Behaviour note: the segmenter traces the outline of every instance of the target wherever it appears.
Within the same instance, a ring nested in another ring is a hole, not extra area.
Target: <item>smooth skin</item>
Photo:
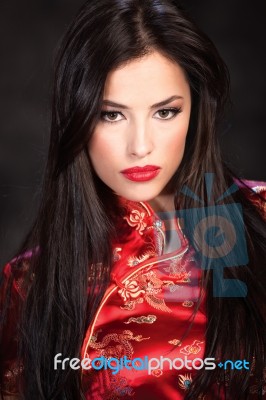
[[[191,96],[189,84],[185,74],[181,67],[158,52],[153,52],[137,60],[133,60],[109,73],[105,84],[101,116],[93,133],[89,146],[89,155],[94,169],[99,178],[118,195],[133,201],[148,201],[156,211],[173,210],[173,194],[167,189],[167,185],[181,163],[184,151],[191,110]],[[154,179],[143,182],[135,182],[126,178],[120,171],[134,167],[143,167],[147,165],[155,165],[161,168],[159,173]]]

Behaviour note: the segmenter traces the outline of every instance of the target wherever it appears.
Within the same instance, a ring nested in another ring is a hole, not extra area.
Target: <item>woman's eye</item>
[[[168,120],[174,118],[177,114],[181,112],[181,109],[179,108],[173,108],[169,109],[163,109],[156,112],[155,115],[157,114],[159,117],[159,119],[163,119]]]
[[[121,112],[111,111],[105,111],[101,112],[101,119],[106,122],[116,122],[121,120],[124,119],[124,118]]]

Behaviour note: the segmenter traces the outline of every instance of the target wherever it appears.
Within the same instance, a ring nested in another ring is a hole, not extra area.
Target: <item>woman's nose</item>
[[[128,137],[128,154],[137,158],[143,158],[150,154],[153,150],[154,146],[153,142],[152,137],[151,127],[147,127],[149,126],[142,123],[140,124],[134,124],[134,125],[131,129],[130,135]]]

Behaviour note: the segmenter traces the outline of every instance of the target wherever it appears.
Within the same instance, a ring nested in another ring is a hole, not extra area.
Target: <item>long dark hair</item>
[[[204,179],[205,173],[214,172],[213,196],[217,198],[233,183],[234,177],[222,160],[217,139],[219,125],[228,96],[229,80],[227,69],[212,43],[188,18],[174,0],[90,0],[85,3],[68,30],[63,40],[56,64],[49,154],[44,180],[41,203],[37,219],[20,252],[33,249],[25,285],[27,292],[20,329],[20,353],[24,366],[23,383],[24,399],[81,399],[82,395],[80,372],[70,369],[57,371],[53,369],[53,358],[56,353],[67,354],[70,358],[79,357],[84,334],[107,287],[112,263],[110,239],[116,232],[108,211],[111,202],[115,202],[115,198],[111,191],[99,182],[92,169],[88,155],[87,147],[100,114],[104,86],[108,72],[123,64],[155,50],[179,64],[187,75],[192,94],[192,112],[184,158],[173,179],[176,186],[176,207],[186,209],[195,206],[194,200],[181,194],[181,189],[185,184],[200,197],[207,199]],[[257,211],[240,191],[227,197],[228,201],[242,203],[249,254],[249,263],[246,267],[228,268],[227,277],[240,279],[248,284],[248,293],[247,297],[231,298],[213,297],[211,293],[211,270],[204,273],[203,286],[207,291],[208,328],[206,334],[206,356],[235,360],[244,356],[248,361],[255,357],[254,373],[260,383],[264,361],[263,330],[261,303],[264,291],[261,271],[266,258],[265,235],[265,224]],[[186,399],[195,399],[208,392],[212,384],[218,380],[223,386],[228,385],[227,394],[235,399],[243,399],[248,397],[250,371],[233,373],[224,379],[223,370],[200,371],[187,392]],[[19,259],[12,267],[20,268]],[[258,395],[263,392],[258,384]]]

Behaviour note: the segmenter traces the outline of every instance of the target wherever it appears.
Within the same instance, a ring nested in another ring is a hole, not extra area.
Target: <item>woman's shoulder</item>
[[[15,399],[18,392],[18,380],[23,367],[19,364],[17,355],[18,353],[18,344],[20,335],[19,330],[19,322],[21,319],[21,307],[23,306],[26,295],[24,283],[29,271],[29,263],[33,253],[31,250],[20,254],[4,265],[0,278],[0,356],[1,360],[0,371],[0,391],[4,398]]]
[[[251,189],[255,192],[257,193],[264,192],[265,195],[266,189],[266,181],[258,181],[243,179],[236,179],[235,181],[237,185],[241,188],[247,188]]]
[[[0,298],[1,302],[5,300],[8,292],[14,292],[18,294],[23,298],[25,297],[24,288],[23,283],[25,282],[25,278],[29,270],[30,261],[33,255],[33,250],[29,250],[24,252],[23,252],[15,257],[4,265],[0,278]]]
[[[262,181],[258,181],[242,179],[236,179],[235,182],[240,189],[244,192],[247,197],[259,210],[262,216],[266,219],[266,182]]]

